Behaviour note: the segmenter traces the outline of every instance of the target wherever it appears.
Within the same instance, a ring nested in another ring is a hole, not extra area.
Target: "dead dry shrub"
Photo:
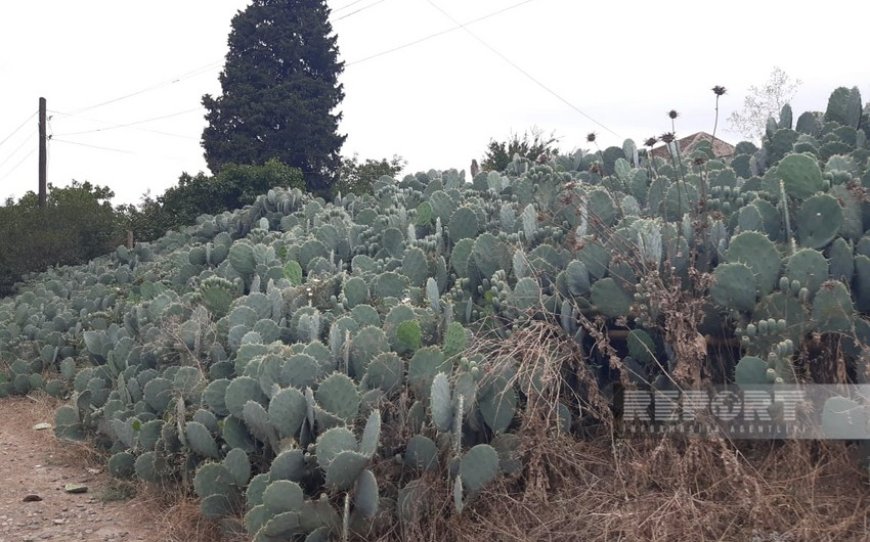
[[[137,493],[130,504],[143,513],[143,521],[155,527],[155,540],[162,540],[168,542],[245,542],[249,539],[241,527],[241,518],[233,518],[221,523],[205,518],[200,511],[199,501],[195,496],[183,491],[177,487],[160,487],[140,482],[137,486]]]
[[[708,541],[867,541],[868,509],[867,488],[846,445],[838,443],[828,445],[810,442],[757,443],[735,448],[722,441],[695,440],[683,443],[669,439],[659,441],[617,442],[617,454],[606,438],[584,442],[566,438],[543,441],[538,446],[547,449],[546,456],[557,461],[549,468],[586,473],[586,477],[565,477],[563,485],[551,485],[547,494],[530,499],[523,491],[502,485],[493,488],[467,510],[464,521],[451,523],[444,539],[461,540]]]
[[[867,541],[870,524],[870,503],[865,473],[860,470],[855,447],[843,442],[792,441],[730,441],[722,439],[682,439],[672,436],[624,438],[617,434],[607,392],[599,390],[582,354],[574,342],[545,320],[531,320],[505,340],[480,342],[473,347],[489,360],[511,359],[516,364],[515,383],[524,397],[517,433],[521,438],[522,474],[493,484],[459,515],[453,511],[449,484],[442,480],[432,480],[418,522],[381,536],[380,540],[529,541],[533,540],[632,541],[750,541],[754,542],[841,541]],[[578,415],[570,433],[561,431],[556,408],[560,402],[598,422],[584,427]],[[605,355],[616,356],[605,330],[599,328],[596,340]],[[487,366],[488,372],[498,372],[497,360]],[[693,370],[687,373],[687,381],[703,373]],[[689,325],[682,332],[691,337]]]

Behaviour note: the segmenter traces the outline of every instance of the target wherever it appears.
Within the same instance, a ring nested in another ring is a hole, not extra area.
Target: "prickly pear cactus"
[[[353,194],[329,202],[277,186],[243,209],[214,216],[148,244],[113,252],[82,266],[56,268],[30,278],[16,296],[0,300],[0,397],[41,390],[70,400],[56,413],[56,436],[76,440],[97,437],[110,453],[109,472],[158,484],[189,480],[209,518],[245,516],[245,527],[256,540],[340,538],[345,532],[384,533],[383,518],[405,521],[419,516],[413,505],[427,491],[427,475],[448,478],[456,510],[461,510],[500,475],[523,475],[516,430],[540,396],[551,399],[553,433],[576,439],[583,416],[595,416],[583,401],[590,381],[607,390],[616,382],[659,387],[681,377],[687,336],[711,375],[746,386],[829,377],[799,361],[835,343],[848,379],[865,373],[870,302],[870,215],[866,208],[870,147],[856,89],[837,89],[823,114],[782,112],[759,146],[741,142],[733,159],[714,159],[709,145],[662,161],[631,143],[594,153],[579,151],[535,164],[518,157],[502,172],[482,172],[467,184],[460,173],[431,171],[376,182],[372,194]],[[518,358],[530,345],[558,360],[570,349],[571,371]],[[832,431],[845,422],[835,415],[835,400],[825,418]]]

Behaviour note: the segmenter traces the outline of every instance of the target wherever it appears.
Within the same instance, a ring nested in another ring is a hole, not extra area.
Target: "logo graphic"
[[[768,386],[741,387],[737,386],[719,386],[704,390],[625,390],[621,403],[621,429],[624,436],[643,435],[678,434],[688,436],[714,436],[738,439],[840,439],[857,440],[870,439],[870,385],[794,385],[772,384]]]

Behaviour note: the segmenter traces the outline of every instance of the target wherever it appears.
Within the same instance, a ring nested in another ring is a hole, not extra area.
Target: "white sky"
[[[559,137],[562,150],[586,146],[585,134],[595,130],[602,148],[630,137],[638,142],[671,129],[666,111],[678,110],[677,136],[712,130],[714,98],[710,87],[723,84],[729,91],[720,101],[720,134],[728,140],[726,117],[741,106],[749,85],[763,85],[775,64],[803,82],[792,105],[795,112],[824,109],[830,92],[838,86],[859,86],[865,101],[870,101],[870,65],[861,59],[868,40],[862,29],[870,14],[870,2],[828,0],[824,5],[740,0],[727,2],[535,0],[467,27],[486,43],[577,108],[606,126],[600,127],[546,91],[462,29],[362,62],[354,62],[457,25],[425,0],[358,0],[334,0],[332,19],[345,67],[342,133],[349,134],[342,153],[366,159],[400,155],[409,161],[405,173],[431,169],[467,168],[472,158],[481,158],[491,137],[501,140],[535,126]],[[19,2],[5,0],[0,7],[0,142],[37,110],[38,96],[46,97],[51,114],[48,177],[54,185],[65,185],[74,179],[111,187],[116,193],[115,203],[137,202],[146,189],[159,196],[184,170],[192,174],[206,168],[199,141],[204,125],[201,95],[221,93],[217,76],[222,67],[232,15],[249,4],[247,0],[152,0],[144,3],[118,0],[31,0]],[[37,188],[36,117],[0,145],[0,201]],[[432,0],[461,23],[521,2],[517,0]],[[138,93],[106,105],[90,106]]]

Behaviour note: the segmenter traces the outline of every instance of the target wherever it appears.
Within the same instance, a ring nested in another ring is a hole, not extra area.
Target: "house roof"
[[[711,135],[705,132],[698,132],[689,136],[677,140],[681,155],[688,156],[701,141],[708,141],[712,142],[713,153],[718,158],[733,156],[735,152],[735,147],[719,138],[715,138]],[[651,155],[669,160],[670,156],[666,145],[661,145],[652,149]]]

